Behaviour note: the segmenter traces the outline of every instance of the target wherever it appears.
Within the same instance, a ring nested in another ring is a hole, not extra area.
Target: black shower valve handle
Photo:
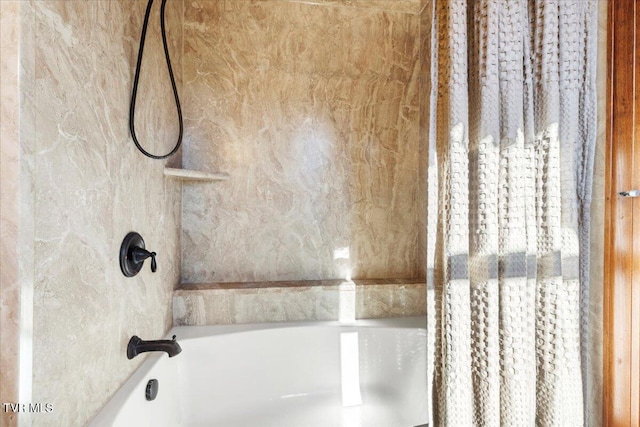
[[[155,273],[157,270],[156,252],[151,252],[145,249],[145,245],[144,240],[140,234],[136,232],[129,232],[125,237],[122,242],[119,255],[120,268],[125,277],[133,277],[140,272],[146,259],[151,258],[151,271]]]
[[[143,248],[135,247],[132,251],[132,258],[135,263],[141,263],[148,258],[151,258],[151,271],[156,273],[157,269],[156,254],[155,252],[150,252]]]
[[[154,274],[157,270],[156,254],[155,252],[151,252],[151,270]]]

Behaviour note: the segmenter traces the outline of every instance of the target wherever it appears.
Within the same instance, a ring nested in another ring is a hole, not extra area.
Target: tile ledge
[[[343,279],[328,279],[326,280],[310,280],[288,281],[241,282],[220,282],[198,283],[181,283],[176,289],[176,291],[195,291],[218,290],[251,289],[260,289],[314,287],[336,287],[350,282]],[[414,278],[400,279],[395,278],[391,279],[353,279],[353,283],[357,286],[388,285],[394,286],[411,285],[426,285],[426,279],[422,278]]]
[[[228,180],[230,175],[226,173],[211,173],[207,172],[184,169],[164,167],[164,176],[172,178],[180,179],[184,181],[201,181],[208,182]]]

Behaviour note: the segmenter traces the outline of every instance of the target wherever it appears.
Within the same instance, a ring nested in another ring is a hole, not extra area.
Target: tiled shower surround
[[[20,9],[18,2],[0,2],[0,91],[1,101],[0,122],[0,180],[2,187],[0,194],[0,381],[0,402],[18,401],[18,352],[21,292],[19,274],[20,231],[28,233],[32,228],[23,222],[22,227],[17,226],[20,217],[19,186],[20,168],[19,157],[20,147],[18,143],[19,129],[19,73],[18,64],[20,27],[18,18]],[[12,427],[17,424],[17,415],[0,411],[0,426]]]
[[[185,139],[181,157],[168,162],[148,160],[135,150],[128,132],[128,107],[145,0],[0,0],[0,19],[2,67],[1,166],[2,267],[0,271],[0,401],[17,401],[20,326],[26,316],[20,304],[33,308],[32,402],[53,402],[54,412],[32,415],[33,426],[84,426],[143,360],[126,360],[125,345],[133,333],[147,339],[159,338],[174,324],[214,324],[394,316],[425,314],[426,144],[429,126],[429,7],[424,0],[170,0],[167,12],[170,47],[185,115]],[[172,97],[168,87],[157,22],[154,18],[148,37],[137,117],[139,133],[149,151],[167,151],[174,142],[177,127]],[[139,231],[158,256],[159,272],[151,275],[147,266],[133,280],[121,276],[117,256],[121,239],[130,230]],[[185,183],[163,177],[164,165],[229,174],[227,182]],[[594,254],[592,326],[601,319],[601,260]],[[591,396],[598,401],[601,329],[594,327]],[[594,225],[602,224],[601,198],[594,199]],[[10,414],[0,413],[0,426],[13,427],[18,420]],[[594,232],[594,252],[601,253],[601,233]],[[603,162],[599,162],[596,181],[602,178]]]
[[[167,11],[170,47],[186,120],[183,158],[169,162],[149,160],[135,150],[128,133],[128,108],[145,0],[65,1],[2,1],[2,31],[3,72],[2,211],[3,240],[2,293],[2,401],[18,401],[18,384],[32,385],[31,402],[53,403],[54,412],[29,415],[34,426],[85,425],[143,360],[126,360],[125,345],[133,333],[147,339],[160,338],[172,324],[173,292],[180,282],[204,282],[210,288],[221,282],[242,282],[234,289],[188,294],[190,299],[229,303],[213,323],[338,318],[343,307],[352,315],[372,317],[424,313],[423,251],[424,181],[420,167],[420,74],[420,14],[423,0],[381,1],[170,1]],[[151,20],[136,114],[139,138],[150,152],[167,151],[176,139],[177,123],[163,61],[157,19]],[[147,266],[133,279],[123,277],[117,264],[120,240],[131,230],[142,233],[149,249],[158,252],[158,273],[150,274]],[[229,173],[229,181],[185,185],[162,174],[165,166]],[[32,366],[31,380],[18,377],[20,333],[34,344],[32,358],[23,346],[22,355]],[[176,317],[201,323],[202,311],[179,312]],[[16,425],[16,419],[3,414],[3,427]],[[287,288],[281,284],[286,281],[312,281]],[[21,312],[20,301],[34,313]],[[318,294],[327,297],[316,305]],[[184,286],[175,295],[186,295]]]
[[[163,336],[172,323],[171,306],[173,288],[179,283],[180,184],[163,178],[164,163],[144,158],[133,146],[128,131],[129,103],[138,41],[146,1],[116,0],[92,1],[2,1],[2,172],[2,332],[2,402],[51,403],[53,411],[19,415],[27,426],[84,426],[143,360],[127,360],[125,351],[128,340],[134,333],[151,340]],[[157,20],[153,20],[148,41],[138,102],[137,120],[139,136],[149,150],[160,151],[171,147],[177,134],[177,121],[163,58]],[[118,257],[120,242],[132,229],[141,233],[149,249],[158,253],[158,273],[152,274],[147,266],[136,278],[125,278],[120,271]],[[169,37],[178,76],[181,80],[183,1],[171,0],[167,7]],[[0,411],[3,426],[16,426],[15,414]],[[19,359],[25,362],[20,373],[31,378],[18,378]],[[5,80],[5,71],[17,77]],[[7,358],[8,348],[16,351]],[[11,27],[16,33],[4,34]]]
[[[195,0],[185,8],[184,53],[184,91],[186,126],[183,165],[189,169],[229,172],[230,180],[221,183],[185,185],[183,192],[182,277],[187,283],[316,280],[336,278],[410,278],[425,277],[423,220],[426,183],[420,172],[421,13],[423,1],[219,1]]]

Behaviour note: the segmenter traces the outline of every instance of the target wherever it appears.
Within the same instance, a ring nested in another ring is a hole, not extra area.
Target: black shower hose
[[[154,0],[149,0],[147,6],[141,35],[136,68],[134,79],[130,108],[130,117],[129,124],[131,135],[135,145],[144,155],[153,159],[165,159],[177,152],[182,142],[183,130],[183,120],[180,102],[173,72],[166,38],[165,19],[165,8],[167,0],[162,0],[160,14],[161,32],[165,56],[177,110],[179,122],[179,133],[177,142],[174,148],[168,153],[164,155],[155,155],[148,152],[140,145],[135,132],[135,126],[134,121],[136,100],[142,60],[149,18]]]

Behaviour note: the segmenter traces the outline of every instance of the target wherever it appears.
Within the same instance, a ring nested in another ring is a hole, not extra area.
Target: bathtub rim
[[[251,332],[266,330],[273,330],[310,327],[310,328],[325,327],[344,329],[346,331],[367,328],[410,329],[422,329],[426,331],[427,327],[427,323],[426,316],[409,316],[402,317],[367,319],[358,319],[354,322],[341,322],[336,320],[326,321],[291,321],[256,323],[236,324],[214,325],[196,325],[174,326],[166,333],[165,337],[170,338],[175,334],[177,342],[212,336]]]

